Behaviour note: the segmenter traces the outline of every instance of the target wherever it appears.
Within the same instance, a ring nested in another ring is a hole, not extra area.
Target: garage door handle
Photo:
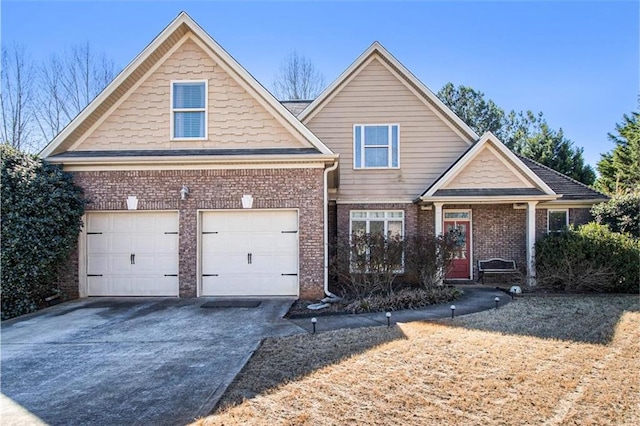
[[[299,274],[295,273],[282,273],[281,276],[296,276]]]
[[[100,277],[104,275],[101,274],[87,274],[87,277]]]
[[[252,264],[252,253],[248,253],[248,258],[247,256],[248,264]]]
[[[165,277],[176,277],[179,275],[175,274],[164,274]]]
[[[132,265],[135,265],[135,254],[131,254],[130,259]]]

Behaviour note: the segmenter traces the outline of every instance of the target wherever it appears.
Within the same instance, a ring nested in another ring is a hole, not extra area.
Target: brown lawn
[[[347,330],[266,340],[225,394],[217,414],[198,420],[197,425],[234,425],[238,424],[279,425],[401,424],[406,425],[480,425],[493,424],[514,425],[533,424],[556,425],[640,425],[640,315],[637,296],[572,296],[568,297],[531,297],[519,299],[499,309],[435,323],[409,323],[390,327]]]

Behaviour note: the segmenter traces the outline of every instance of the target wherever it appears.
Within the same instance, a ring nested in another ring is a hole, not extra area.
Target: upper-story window
[[[399,168],[399,125],[354,125],[354,169],[383,168]]]
[[[563,230],[568,227],[569,223],[568,210],[566,209],[561,209],[553,210],[549,209],[548,212],[548,232],[558,232]]]
[[[207,105],[206,101],[207,85],[207,81],[176,81],[172,83],[172,110],[172,139],[203,139],[207,138],[206,127],[207,116],[206,111]]]

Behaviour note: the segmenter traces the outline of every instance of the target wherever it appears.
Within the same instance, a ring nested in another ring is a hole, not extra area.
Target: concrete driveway
[[[207,414],[264,337],[290,335],[304,331],[282,318],[293,300],[275,299],[262,300],[258,308],[202,308],[207,299],[145,298],[101,298],[72,301],[29,315],[1,323],[1,381],[0,422],[4,425],[32,425],[36,424],[67,425],[91,424],[100,425],[169,425],[184,424]]]

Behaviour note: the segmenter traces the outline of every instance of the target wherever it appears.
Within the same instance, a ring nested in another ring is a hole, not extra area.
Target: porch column
[[[527,207],[526,253],[527,261],[527,277],[529,286],[535,286],[536,282],[535,263],[535,248],[536,226],[536,209],[537,201],[529,201]]]
[[[439,236],[443,234],[443,212],[442,208],[444,203],[434,203],[435,213],[435,236]]]

